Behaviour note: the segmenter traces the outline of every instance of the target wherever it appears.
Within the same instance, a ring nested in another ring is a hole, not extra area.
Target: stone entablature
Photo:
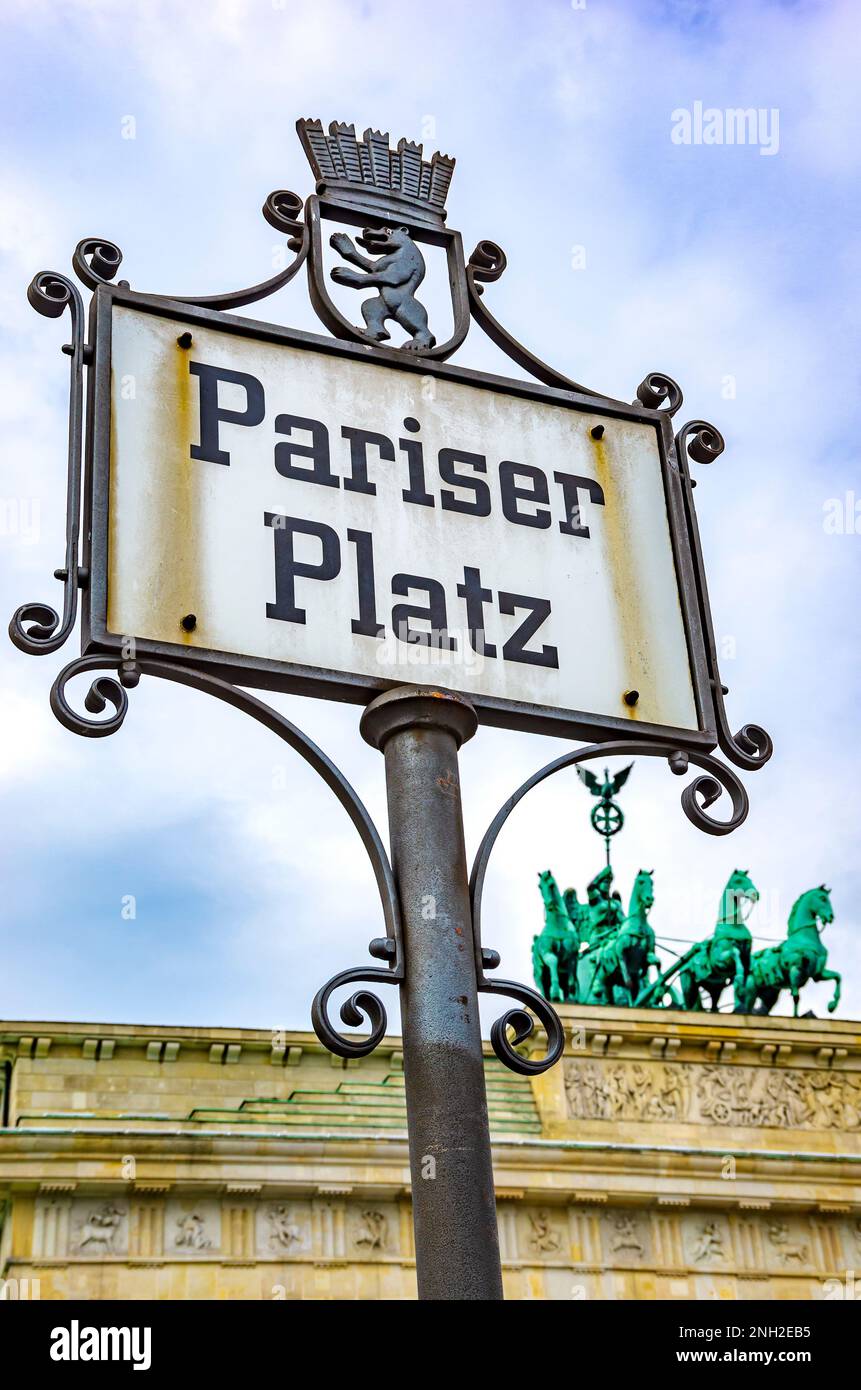
[[[42,1297],[413,1298],[414,1262],[400,1041],[393,1037],[356,1066],[332,1059],[309,1033],[36,1023],[0,1025],[0,1061],[11,1063],[7,1126],[0,1136],[0,1201],[7,1213],[0,1240],[0,1277],[39,1280]],[[841,1020],[766,1019],[563,1007],[568,1043],[562,1064],[530,1083],[487,1059],[501,1245],[508,1296],[549,1298],[822,1297],[826,1279],[840,1280],[861,1258],[861,1027]]]

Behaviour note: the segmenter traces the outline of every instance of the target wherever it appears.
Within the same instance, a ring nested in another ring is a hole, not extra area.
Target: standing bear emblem
[[[381,229],[365,228],[357,241],[379,257],[374,260],[358,252],[349,236],[341,232],[332,233],[330,244],[343,258],[360,268],[356,271],[339,265],[331,271],[332,279],[339,284],[355,288],[374,287],[380,292],[360,305],[368,334],[380,343],[391,337],[385,326],[387,320],[393,320],[413,336],[402,346],[411,351],[422,351],[434,347],[436,339],[429,331],[427,311],[415,297],[415,291],[425,277],[425,260],[406,227],[390,228]]]

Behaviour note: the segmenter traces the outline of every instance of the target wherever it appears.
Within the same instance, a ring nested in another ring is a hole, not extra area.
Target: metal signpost
[[[500,958],[480,941],[481,898],[490,852],[509,814],[532,787],[562,768],[618,754],[661,756],[678,775],[701,769],[682,794],[683,811],[700,829],[722,835],[742,823],[749,803],[735,771],[712,755],[717,744],[735,765],[754,770],[772,755],[769,735],[751,724],[733,736],[726,719],[693,502],[690,462],[709,463],[724,449],[720,434],[703,420],[672,428],[683,394],[671,378],[652,372],[629,403],[613,400],[555,372],[514,340],[484,305],[482,289],[506,270],[503,250],[483,240],[466,261],[460,235],[446,226],[445,203],[455,161],[374,132],[302,120],[296,126],[317,180],[315,196],[272,193],[263,212],[294,254],[284,271],[243,291],[197,298],[143,294],[118,281],[121,251],[100,238],[79,242],[72,266],[93,295],[87,327],[80,291],[66,276],[42,271],[27,291],[32,306],[48,317],[71,314],[70,410],[63,612],[32,602],[15,613],[9,635],[28,654],[55,652],[72,633],[82,593],[81,653],[53,682],[51,708],[69,730],[95,738],[117,731],[141,675],[159,676],[212,694],[271,728],[319,772],[351,816],[371,859],[382,901],[386,933],[369,946],[379,965],[344,970],[321,988],[312,1005],[313,1027],[326,1046],[343,1058],[369,1054],[386,1032],[386,1009],[368,986],[392,982],[400,987],[419,1295],[437,1300],[502,1297],[478,1006],[481,992],[518,1001],[490,1030],[495,1055],[515,1072],[538,1074],[558,1060],[565,1040],[555,1010],[530,987],[488,977]],[[592,740],[540,769],[499,809],[467,873],[457,751],[481,723]],[[254,687],[361,703],[361,733],[385,757],[391,858],[355,790],[304,733],[254,694]],[[304,334],[230,313],[280,290],[305,265],[312,305],[332,337]],[[511,380],[447,365],[473,320],[532,380]],[[451,295],[451,333],[438,344],[419,293],[426,267],[422,246],[445,254]],[[368,1034],[341,1035],[330,1020],[329,999],[343,986],[356,986],[339,1017]],[[81,673],[92,677],[81,714],[69,701],[67,687]],[[527,1051],[536,1016],[547,1037],[542,1056]],[[708,812],[724,790],[733,808],[722,822]],[[361,290],[361,329],[347,315]],[[384,348],[391,330],[406,341]]]

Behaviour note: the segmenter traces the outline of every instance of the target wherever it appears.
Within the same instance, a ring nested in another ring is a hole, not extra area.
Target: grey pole
[[[419,1299],[429,1300],[497,1300],[503,1297],[459,780],[458,749],[477,729],[477,715],[467,698],[431,687],[403,687],[382,694],[365,709],[360,726],[364,739],[384,753],[392,862],[402,911],[405,976],[401,989],[402,1032]]]

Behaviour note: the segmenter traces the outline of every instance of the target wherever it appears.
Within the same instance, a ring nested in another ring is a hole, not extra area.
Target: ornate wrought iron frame
[[[494,1024],[490,1037],[497,1057],[524,1075],[544,1071],[559,1058],[565,1038],[555,1010],[533,990],[516,982],[487,979],[500,957],[480,942],[481,900],[490,854],[509,815],[529,791],[552,774],[593,758],[634,754],[666,758],[673,772],[683,776],[691,762],[703,771],[682,793],[682,810],[695,825],[711,834],[727,834],[748,814],[747,793],[734,771],[710,754],[716,743],[735,766],[754,771],[771,757],[772,741],[761,727],[749,724],[733,735],[726,713],[693,498],[690,462],[710,464],[725,448],[719,432],[705,421],[691,420],[674,434],[672,422],[684,399],[676,382],[661,373],[651,373],[641,382],[632,405],[603,396],[542,362],[512,336],[483,304],[483,285],[497,281],[507,267],[504,252],[494,242],[480,241],[466,262],[459,232],[410,221],[413,236],[446,249],[452,293],[454,330],[448,341],[420,353],[380,347],[341,316],[325,285],[320,226],[327,215],[352,224],[368,223],[367,211],[318,184],[318,195],[304,200],[285,189],[269,195],[262,209],[267,222],[286,237],[294,259],[278,274],[244,289],[207,296],[157,296],[132,293],[126,280],[114,283],[123,259],[118,247],[105,239],[84,238],[73,251],[73,270],[92,295],[89,339],[85,338],[84,305],[76,283],[58,272],[39,272],[27,290],[31,306],[48,318],[70,314],[72,340],[62,348],[70,359],[66,542],[63,566],[54,573],[63,586],[62,613],[43,602],[24,603],[12,617],[10,639],[24,652],[38,656],[59,650],[75,628],[79,589],[86,594],[81,654],[58,674],[51,690],[51,708],[65,728],[89,738],[116,733],[127,715],[129,690],[146,674],[206,692],[258,720],[300,754],[322,777],[349,814],[368,852],[381,899],[386,935],[370,942],[370,954],[384,965],[343,970],[320,989],[312,1005],[312,1023],[323,1044],[342,1057],[358,1057],[373,1051],[387,1029],[385,1006],[369,989],[356,990],[339,1010],[342,1021],[353,1028],[369,1022],[369,1037],[343,1036],[328,1017],[331,995],[342,986],[403,982],[405,969],[398,898],[392,867],[376,827],[354,789],[325,754],[296,726],[239,684],[291,689],[266,668],[272,663],[235,666],[210,653],[195,664],[175,659],[176,649],[141,642],[134,661],[128,661],[99,624],[101,596],[89,568],[90,533],[99,534],[98,491],[93,486],[105,449],[96,394],[109,366],[109,338],[103,326],[113,303],[129,303],[191,322],[215,322],[231,331],[302,343],[317,349],[488,387],[653,422],[660,437],[677,570],[684,578],[688,641],[696,660],[696,686],[702,726],[696,734],[644,726],[619,728],[609,719],[600,730],[608,739],[557,757],[524,782],[502,806],[482,839],[470,880],[478,992],[510,996],[520,1002]],[[268,297],[287,285],[306,264],[311,302],[333,340],[225,315]],[[539,385],[441,366],[466,338],[471,319]],[[66,686],[76,675],[92,676],[81,714],[69,703]],[[528,1057],[523,1046],[534,1027],[534,1015],[547,1035],[543,1057]],[[720,822],[706,813],[725,789],[733,805],[730,819]],[[80,559],[85,428],[88,460],[83,564]],[[498,722],[493,707],[483,707],[483,722]],[[367,700],[374,682],[353,697]],[[552,720],[546,731],[560,732]]]

